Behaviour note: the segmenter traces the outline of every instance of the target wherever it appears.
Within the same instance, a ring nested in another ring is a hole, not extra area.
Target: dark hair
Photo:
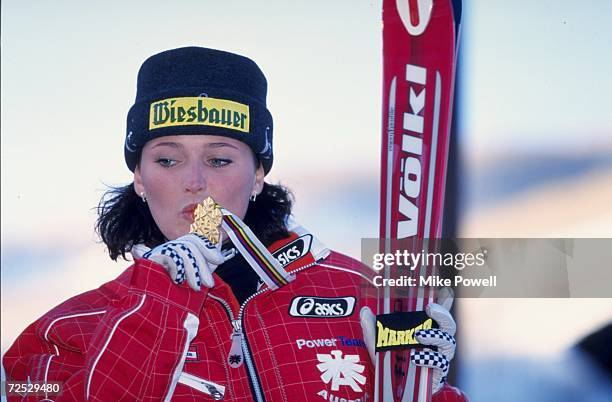
[[[136,193],[132,184],[121,187],[113,187],[104,194],[97,207],[98,217],[96,224],[96,231],[107,247],[111,259],[116,260],[120,256],[126,260],[126,254],[134,245],[143,243],[150,247],[154,247],[167,241],[155,222],[146,203]],[[255,202],[250,202],[244,221],[264,245],[268,246],[276,241],[289,236],[286,226],[287,219],[291,213],[293,202],[293,196],[289,190],[283,186],[264,183],[263,190],[257,197]]]

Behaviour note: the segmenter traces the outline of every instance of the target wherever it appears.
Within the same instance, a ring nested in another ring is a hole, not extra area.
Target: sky
[[[130,183],[132,177],[123,160],[125,116],[134,99],[137,69],[148,56],[166,49],[190,45],[206,46],[244,54],[257,62],[268,77],[268,106],[274,117],[275,162],[269,180],[289,185],[296,195],[296,218],[321,235],[324,242],[357,257],[360,238],[377,235],[382,63],[381,1],[359,0],[261,1],[106,1],[102,2],[10,0],[1,3],[1,201],[2,257],[3,294],[3,313],[11,306],[27,303],[32,292],[47,293],[46,284],[64,289],[43,300],[32,300],[26,317],[35,317],[79,289],[88,289],[119,270],[108,261],[93,232],[96,205],[106,186]],[[552,152],[589,154],[611,149],[612,119],[609,96],[612,91],[612,52],[606,51],[612,41],[612,1],[465,0],[461,41],[460,143],[469,157],[481,155],[492,157],[510,151],[527,155]],[[14,317],[9,326],[19,325],[25,318]],[[25,279],[40,282],[24,288]],[[107,264],[103,275],[95,271]]]
[[[534,147],[557,150],[572,147],[584,149],[610,142],[612,122],[608,98],[612,85],[609,73],[612,62],[612,53],[607,51],[612,37],[612,3],[605,0],[580,2],[565,0],[473,1],[466,1],[466,12],[464,36],[464,110],[466,131],[470,133],[470,142],[481,149],[510,148],[528,151]]]
[[[377,180],[380,142],[381,29],[379,1],[264,1],[183,1],[172,4],[158,1],[106,2],[27,2],[7,1],[2,3],[2,240],[23,239],[35,232],[54,233],[75,225],[90,226],[95,216],[92,210],[106,185],[126,184],[132,178],[121,157],[126,113],[134,100],[136,71],[145,58],[161,50],[193,44],[229,50],[251,56],[261,67],[269,78],[269,107],[275,118],[275,165],[270,178],[293,186],[299,199],[310,205],[315,191]],[[578,2],[572,1],[467,1],[464,5],[462,40],[462,145],[486,154],[502,151],[543,152],[554,149],[595,148],[608,144],[612,126],[607,97],[612,88],[608,72],[612,55],[604,50],[612,37],[612,3],[605,1]],[[42,199],[46,213],[27,213],[38,209]]]
[[[2,47],[2,126],[3,229],[18,236],[28,236],[42,219],[4,211],[34,210],[43,196],[52,216],[44,216],[47,229],[92,221],[89,209],[94,206],[106,184],[116,185],[130,181],[132,176],[123,163],[122,149],[126,113],[134,100],[136,72],[145,58],[161,50],[188,45],[201,45],[242,53],[257,61],[268,77],[269,85],[268,105],[275,117],[275,166],[271,178],[301,187],[306,179],[312,188],[331,185],[321,173],[340,170],[341,175],[353,171],[351,162],[356,160],[361,174],[378,169],[378,155],[369,151],[378,144],[379,92],[380,61],[379,6],[366,2],[336,4],[303,2],[289,6],[283,2],[181,2],[170,8],[163,2],[60,3],[61,7],[44,2],[23,3],[3,2]]]

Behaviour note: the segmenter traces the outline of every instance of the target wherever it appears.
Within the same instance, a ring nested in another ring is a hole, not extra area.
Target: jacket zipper
[[[225,386],[209,381],[188,373],[184,372],[179,376],[178,382],[198,390],[206,394],[211,396],[214,400],[223,400],[225,393]]]
[[[208,295],[219,302],[224,306],[230,318],[233,330],[231,337],[232,343],[228,357],[228,362],[232,368],[236,368],[240,366],[244,360],[247,367],[248,375],[254,391],[254,396],[257,402],[264,402],[264,398],[254,365],[249,350],[247,338],[243,331],[242,322],[243,316],[247,303],[253,299],[269,290],[269,288],[265,288],[256,292],[250,296],[241,304],[239,309],[238,318],[236,319],[228,303],[223,299],[213,295]],[[290,272],[293,274],[318,264],[318,260]]]

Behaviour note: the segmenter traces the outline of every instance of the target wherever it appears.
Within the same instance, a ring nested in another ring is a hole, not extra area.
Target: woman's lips
[[[197,206],[198,205],[194,203],[188,205],[182,209],[180,214],[182,217],[190,222],[193,222],[194,218],[194,212]]]

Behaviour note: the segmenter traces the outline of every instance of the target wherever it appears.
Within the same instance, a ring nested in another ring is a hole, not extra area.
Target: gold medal
[[[220,239],[220,228],[222,221],[222,213],[218,204],[209,196],[200,203],[197,206],[194,212],[194,221],[190,227],[190,232],[198,234],[205,237],[214,244],[218,243]]]

